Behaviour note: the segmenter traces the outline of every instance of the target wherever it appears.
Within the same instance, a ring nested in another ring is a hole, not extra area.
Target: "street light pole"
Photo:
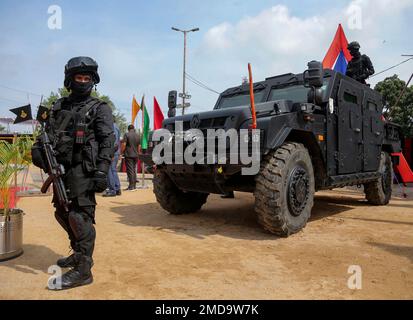
[[[182,32],[184,36],[184,42],[183,63],[183,83],[182,88],[183,86],[183,91],[180,95],[182,98],[182,115],[186,114],[185,113],[185,108],[190,106],[186,106],[185,101],[191,97],[186,93],[186,57],[187,37],[187,33],[199,31],[199,28],[195,28],[188,30],[181,30],[177,28],[173,27],[171,29],[175,31]]]
[[[187,31],[183,31],[184,37],[184,49],[183,68],[183,82],[182,101],[182,115],[184,115],[185,111],[185,107],[186,89],[186,85],[185,87],[186,81],[186,41]]]

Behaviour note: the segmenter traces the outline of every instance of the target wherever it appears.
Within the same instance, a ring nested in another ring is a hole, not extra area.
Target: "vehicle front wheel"
[[[185,192],[179,189],[166,173],[160,170],[155,170],[153,182],[153,191],[160,206],[171,214],[177,215],[191,213],[198,211],[206,201],[209,194],[196,192]]]
[[[274,151],[270,152],[263,160],[261,164],[261,169],[256,178],[256,188],[254,193],[255,199],[255,210],[257,214],[259,223],[267,230],[277,235],[285,237],[297,232],[305,226],[310,216],[314,201],[315,185],[313,168],[310,156],[307,149],[301,143],[287,142]]]

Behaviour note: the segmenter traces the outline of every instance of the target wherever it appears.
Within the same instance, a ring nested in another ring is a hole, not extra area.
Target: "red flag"
[[[164,120],[164,116],[160,107],[156,99],[156,97],[154,97],[154,130],[156,130],[162,128],[162,121]]]
[[[348,62],[353,58],[347,48],[348,42],[341,24],[339,24],[338,28],[335,35],[333,42],[332,42],[328,51],[323,61],[323,67],[326,68],[333,69],[340,72],[345,73]]]

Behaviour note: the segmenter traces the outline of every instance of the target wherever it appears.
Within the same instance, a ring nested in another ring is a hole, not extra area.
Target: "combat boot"
[[[74,253],[67,257],[61,258],[57,260],[57,265],[62,268],[73,268],[76,266],[81,255],[80,253],[76,252],[74,252]]]
[[[62,275],[60,279],[61,287],[55,288],[58,290],[63,290],[85,285],[89,284],[93,282],[93,277],[91,271],[92,266],[93,262],[92,258],[84,255],[81,255],[79,259],[78,264],[72,269]]]

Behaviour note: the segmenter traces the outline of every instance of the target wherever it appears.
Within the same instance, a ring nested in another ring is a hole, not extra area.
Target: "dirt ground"
[[[256,221],[253,209],[253,198],[251,194],[236,193],[236,199],[223,199],[213,194],[200,212],[183,216],[168,215],[156,202],[152,189],[124,192],[122,196],[113,198],[98,197],[97,224],[97,239],[95,252],[94,283],[85,287],[57,292],[47,291],[48,269],[60,257],[69,253],[67,236],[54,219],[50,197],[30,197],[21,199],[20,206],[26,212],[24,224],[24,254],[20,257],[0,264],[0,299],[366,299],[413,299],[413,193],[411,189],[407,200],[395,196],[388,206],[376,207],[367,205],[362,194],[356,190],[344,189],[317,193],[311,219],[303,231],[288,238],[278,238],[263,231]],[[356,264],[362,269],[362,290],[350,290],[347,285],[349,277],[348,267]]]

